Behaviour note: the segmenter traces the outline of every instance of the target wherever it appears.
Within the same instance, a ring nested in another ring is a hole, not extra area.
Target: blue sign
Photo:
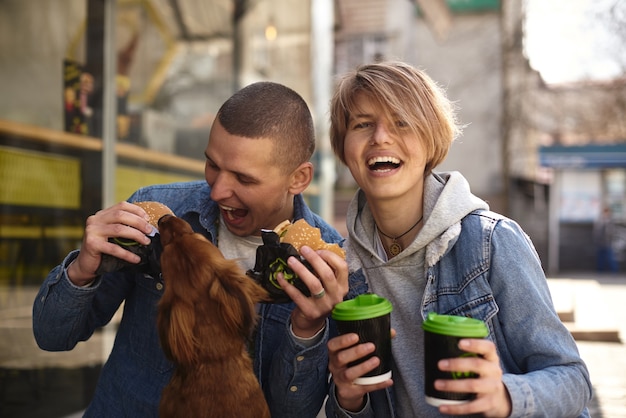
[[[621,144],[605,145],[565,146],[550,146],[540,147],[539,152],[541,166],[555,168],[626,168],[626,144],[620,143]]]

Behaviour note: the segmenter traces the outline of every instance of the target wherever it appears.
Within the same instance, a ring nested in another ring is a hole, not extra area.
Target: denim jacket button
[[[304,360],[304,356],[297,356],[296,360],[299,362],[303,361]]]
[[[163,289],[163,284],[159,282],[160,283],[156,283],[156,289],[160,291]]]
[[[296,392],[298,390],[297,386],[291,386],[290,389],[291,392]]]

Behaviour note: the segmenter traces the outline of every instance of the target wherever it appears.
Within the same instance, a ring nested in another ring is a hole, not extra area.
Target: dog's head
[[[178,363],[188,362],[192,364],[199,356],[211,356],[206,351],[214,349],[219,352],[220,346],[230,343],[240,345],[249,335],[256,322],[255,303],[268,299],[267,292],[247,276],[235,260],[226,260],[219,249],[200,234],[194,233],[190,225],[182,219],[174,216],[164,216],[159,222],[159,229],[163,251],[161,255],[161,267],[166,289],[159,304],[159,330],[163,347],[169,358]]]

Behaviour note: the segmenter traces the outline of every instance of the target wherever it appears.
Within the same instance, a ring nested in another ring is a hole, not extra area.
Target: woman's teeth
[[[368,166],[371,170],[384,171],[389,171],[396,168],[400,167],[401,161],[395,157],[387,156],[376,157],[370,158],[367,162]]]

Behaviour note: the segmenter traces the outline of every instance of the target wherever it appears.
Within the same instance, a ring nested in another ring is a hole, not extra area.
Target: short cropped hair
[[[331,146],[336,156],[346,165],[344,143],[350,116],[358,113],[356,101],[359,94],[365,94],[389,120],[402,120],[407,123],[414,133],[424,144],[427,154],[426,174],[430,173],[434,168],[444,160],[454,139],[460,134],[461,128],[457,123],[454,105],[449,101],[444,92],[426,73],[405,63],[390,61],[363,65],[342,77],[338,83],[331,102],[330,113],[331,122],[330,133]]]
[[[309,161],[315,149],[315,131],[311,113],[304,99],[295,91],[281,84],[270,82],[256,82],[241,89],[232,95],[221,107],[218,112],[217,118],[225,130],[231,134],[253,139],[260,138],[266,138],[274,141],[274,146],[271,152],[277,165],[283,166],[286,171],[291,171],[304,162]]]

